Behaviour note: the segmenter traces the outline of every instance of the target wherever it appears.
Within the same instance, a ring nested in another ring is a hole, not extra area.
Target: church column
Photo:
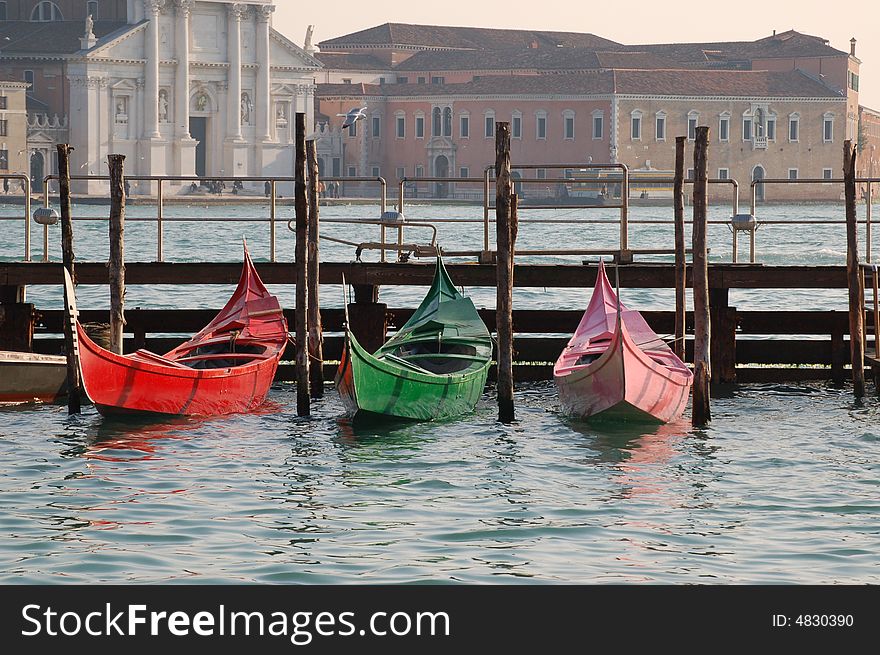
[[[272,5],[264,5],[257,8],[256,52],[259,69],[257,76],[255,93],[256,97],[255,101],[257,140],[265,142],[271,140],[270,125],[271,114],[270,61],[269,35],[270,31],[269,20],[276,7]]]
[[[241,116],[240,103],[242,90],[241,73],[242,58],[241,53],[241,20],[247,9],[246,5],[238,2],[228,6],[228,53],[229,57],[227,110],[228,114],[227,131],[228,138],[238,140],[242,139],[241,126]]]
[[[164,0],[144,0],[144,6],[149,22],[146,28],[145,59],[145,84],[144,139],[160,139],[158,115],[159,48],[159,12]]]
[[[175,46],[177,65],[175,96],[176,135],[181,138],[189,138],[189,90],[190,84],[189,25],[190,13],[194,3],[193,0],[176,0],[177,20],[175,30]]]

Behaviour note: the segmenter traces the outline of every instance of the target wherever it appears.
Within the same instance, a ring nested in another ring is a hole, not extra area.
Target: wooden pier
[[[846,381],[850,356],[848,312],[842,300],[840,311],[738,310],[729,304],[730,290],[747,289],[771,290],[783,296],[787,289],[847,289],[848,282],[846,266],[774,266],[718,263],[708,265],[712,337],[713,382],[763,382],[821,380]],[[379,286],[429,285],[433,274],[433,263],[363,263],[321,262],[320,284],[341,284],[343,279],[356,288],[354,308],[364,305],[364,316],[371,319],[352,323],[362,341],[381,344],[387,331],[404,324],[414,308],[387,308],[376,300]],[[552,365],[582,315],[583,306],[562,310],[521,310],[513,309],[514,373],[516,380],[551,379]],[[163,353],[184,340],[168,334],[190,335],[205,325],[217,310],[155,310],[127,309],[124,348],[127,353],[142,346]],[[21,343],[28,320],[4,320],[14,316],[28,316],[27,306],[16,301],[26,285],[62,285],[61,263],[0,263],[0,328],[0,341]],[[240,273],[241,263],[126,263],[126,285],[235,285]],[[514,277],[516,287],[584,289],[584,305],[595,280],[595,266],[516,263]],[[621,288],[675,288],[675,265],[634,263],[620,266]],[[46,353],[61,353],[62,311],[38,308],[33,350]],[[343,309],[322,309],[326,374],[330,379],[341,352]],[[465,287],[495,287],[496,268],[493,264],[448,264],[451,277]],[[260,275],[266,284],[295,284],[297,268],[291,263],[257,263]],[[77,282],[82,285],[108,285],[110,276],[105,262],[76,262]],[[650,326],[660,335],[675,333],[675,311],[642,311]],[[294,380],[293,348],[284,358],[292,364],[279,367],[279,380]],[[109,311],[83,311],[84,322],[108,322]],[[480,312],[490,331],[495,331],[495,309],[489,306]],[[687,359],[691,360],[693,317],[687,314]],[[866,317],[869,352],[873,355],[873,314]],[[296,324],[292,305],[286,313],[292,331]],[[692,284],[689,266],[687,284]]]

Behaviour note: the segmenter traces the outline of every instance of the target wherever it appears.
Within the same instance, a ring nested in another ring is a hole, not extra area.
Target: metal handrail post
[[[25,233],[24,238],[25,242],[24,246],[25,250],[25,262],[31,262],[31,231],[30,224],[31,202],[31,190],[30,181],[27,176],[21,176],[25,183],[25,192],[26,196],[25,201],[25,211],[24,215],[25,225]]]
[[[739,187],[738,183],[735,179],[731,179],[731,182],[733,190],[733,215],[737,215],[739,212]]]
[[[489,249],[489,211],[490,203],[489,199],[490,183],[490,171],[491,167],[487,167],[484,171],[484,246],[483,250],[488,253]]]
[[[629,171],[625,164],[619,164],[622,168],[623,176],[621,191],[621,202],[620,215],[621,219],[620,228],[620,245],[621,251],[628,250],[628,215],[629,193]]]
[[[157,262],[163,262],[163,242],[164,238],[163,227],[163,180],[159,178],[157,189]]]
[[[751,193],[750,210],[752,215],[756,215],[756,206],[757,186],[758,180],[753,180],[751,183]]]
[[[866,189],[867,194],[866,205],[866,262],[871,263],[872,236],[872,199],[871,180],[868,179]],[[876,326],[875,328],[875,335],[876,333]]]
[[[387,185],[386,180],[380,176],[376,178],[380,184],[381,200],[381,213],[380,215],[385,213],[387,205]]]
[[[49,262],[49,225],[43,225],[43,262]],[[44,207],[48,209],[50,207],[49,186],[49,182],[52,176],[46,176],[43,181],[44,189]]]
[[[875,357],[877,356],[878,348],[878,326],[880,326],[880,303],[878,303],[878,296],[880,296],[878,292],[878,268],[876,264],[872,264],[873,310],[874,327],[873,331],[874,335],[874,349]]]
[[[276,262],[276,182],[274,179],[270,181],[270,262]]]

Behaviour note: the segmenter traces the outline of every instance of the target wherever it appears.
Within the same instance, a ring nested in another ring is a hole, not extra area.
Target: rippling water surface
[[[295,396],[290,387],[277,387],[260,413],[215,419],[143,423],[103,419],[89,407],[81,417],[69,418],[61,405],[0,409],[0,582],[137,582],[413,583],[418,582],[687,583],[880,583],[880,402],[872,396],[857,404],[848,390],[824,385],[731,387],[713,400],[713,420],[706,430],[693,430],[687,420],[659,428],[587,425],[558,415],[554,387],[550,383],[519,386],[516,424],[498,424],[494,397],[489,389],[473,415],[443,423],[359,426],[340,419],[342,408],[334,391],[314,404],[312,419],[297,419]],[[216,227],[182,223],[165,228],[168,260],[237,260],[240,235],[247,235],[256,258],[266,260],[266,225],[234,223]],[[839,226],[764,226],[757,235],[760,262],[843,264],[846,234]],[[521,246],[613,247],[617,226],[523,225]],[[230,289],[219,287],[129,287],[128,307],[220,307]],[[739,308],[844,308],[845,296],[836,292],[769,293],[749,290],[731,294]],[[519,308],[585,307],[588,290],[522,289],[515,298]],[[106,223],[78,226],[78,258],[91,262],[106,257]],[[154,257],[155,233],[153,225],[131,223],[127,231],[129,260],[148,261]],[[842,217],[839,206],[769,207],[763,215],[781,219]],[[441,244],[479,248],[481,225],[441,226]],[[637,308],[670,307],[667,290],[624,290],[624,299]],[[671,228],[633,227],[634,247],[669,246]],[[714,260],[730,259],[730,234],[723,225],[709,228]],[[6,221],[0,259],[19,260],[22,238]],[[479,208],[413,208],[410,217],[481,215]],[[383,289],[384,302],[413,306],[424,289]],[[31,288],[28,296],[41,307],[60,306],[57,289]],[[106,289],[80,287],[81,305],[106,308]],[[324,233],[359,239],[377,237],[365,229],[328,224]],[[322,215],[374,217],[375,207],[328,208]],[[330,261],[349,261],[351,247],[327,244],[323,254]],[[634,208],[634,218],[669,218],[668,208]],[[279,229],[279,258],[292,259],[292,237]],[[492,289],[471,289],[478,305],[494,306]],[[218,210],[176,207],[168,212],[205,217]],[[340,306],[341,291],[330,286],[323,295],[326,306]],[[293,288],[278,287],[285,305],[293,306]],[[254,208],[223,208],[224,213],[254,215]],[[713,218],[723,218],[730,208],[715,208]],[[103,208],[80,208],[99,215]]]

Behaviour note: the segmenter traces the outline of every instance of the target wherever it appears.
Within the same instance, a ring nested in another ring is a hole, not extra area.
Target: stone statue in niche
[[[202,92],[197,95],[196,100],[196,111],[205,111],[207,107],[208,98],[206,94]]]
[[[118,97],[116,103],[116,123],[122,123],[126,122],[127,118],[127,99],[124,97]]]
[[[288,123],[286,115],[285,108],[283,103],[277,103],[276,118],[276,125],[279,127],[286,127]]]
[[[241,124],[250,124],[251,120],[251,114],[253,110],[253,105],[249,95],[247,92],[243,92],[241,96]]]
[[[166,90],[163,89],[159,91],[158,99],[158,103],[159,117],[160,122],[168,122],[168,111],[169,109],[168,94]]]

